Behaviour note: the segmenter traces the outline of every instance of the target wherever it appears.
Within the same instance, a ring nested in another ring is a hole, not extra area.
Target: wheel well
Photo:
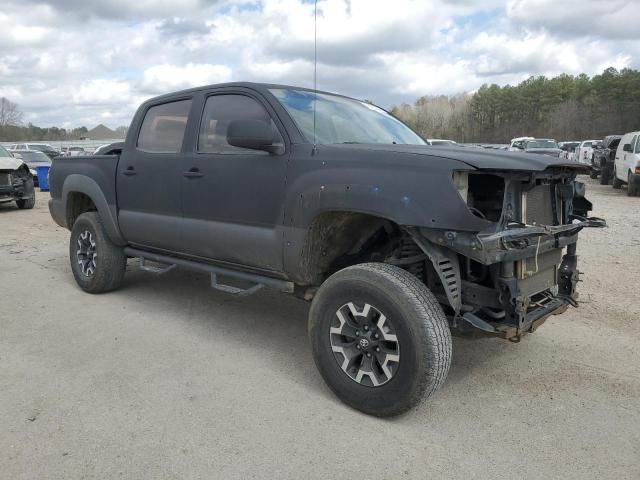
[[[68,229],[72,228],[77,218],[83,213],[90,211],[97,211],[95,204],[89,196],[80,192],[72,192],[68,195],[66,207],[66,218]]]
[[[403,230],[395,223],[386,219],[371,215],[354,212],[342,211],[330,211],[319,214],[309,226],[302,251],[300,263],[303,282],[308,285],[319,285],[329,276],[342,268],[364,262],[382,262],[393,254],[403,235]]]

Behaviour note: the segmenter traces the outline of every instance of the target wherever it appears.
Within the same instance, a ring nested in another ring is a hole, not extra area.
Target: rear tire
[[[601,167],[600,176],[600,185],[607,185],[609,182],[610,175],[608,167],[604,166]]]
[[[309,334],[315,362],[326,383],[341,400],[352,407],[368,414],[383,417],[401,414],[432,394],[441,386],[447,376],[451,360],[451,335],[445,315],[435,297],[418,278],[396,266],[379,263],[367,263],[349,267],[337,272],[323,283],[313,301],[309,316]]]
[[[121,285],[125,272],[127,258],[122,248],[114,244],[107,235],[97,212],[87,212],[80,215],[75,222],[71,233],[69,253],[71,267],[74,277],[80,288],[89,293],[102,293],[117,289]]]
[[[615,167],[614,166],[612,185],[614,189],[621,189],[623,184],[623,182],[617,178],[617,175]]]
[[[594,170],[592,170],[590,174],[590,178],[593,179],[597,179],[598,177],[598,172]]]
[[[633,180],[632,173],[630,172],[628,173],[627,190],[627,195],[631,197],[636,196],[638,196],[638,189],[636,184]]]
[[[31,193],[30,197],[16,200],[16,204],[19,209],[33,209],[35,205],[35,191],[33,183],[33,180],[31,180],[32,185],[31,186]]]

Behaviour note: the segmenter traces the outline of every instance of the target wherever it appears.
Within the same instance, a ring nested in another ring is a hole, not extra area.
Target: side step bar
[[[286,293],[294,293],[294,283],[260,275],[211,265],[149,252],[128,247],[124,247],[124,252],[127,256],[140,259],[140,268],[145,271],[158,274],[163,274],[173,269],[177,266],[190,270],[211,274],[211,284],[214,289],[228,293],[245,296],[254,293],[264,287],[268,287]],[[247,289],[240,288],[228,285],[222,284],[218,282],[218,275],[237,279],[255,284]],[[156,268],[145,265],[145,260],[156,262],[167,266],[163,268]]]

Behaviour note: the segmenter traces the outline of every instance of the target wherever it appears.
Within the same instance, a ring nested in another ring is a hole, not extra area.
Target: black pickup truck
[[[575,175],[588,172],[588,167],[549,156],[456,147],[434,147],[381,108],[346,97],[289,86],[237,83],[191,89],[149,100],[136,112],[120,155],[56,158],[50,173],[50,214],[58,224],[71,230],[69,251],[72,270],[79,287],[94,294],[115,289],[121,284],[128,258],[138,258],[141,268],[161,274],[177,266],[210,274],[213,288],[243,296],[266,286],[310,300],[309,333],[315,362],[329,387],[346,403],[371,415],[386,416],[402,413],[436,390],[447,376],[451,359],[451,333],[497,336],[515,341],[570,305],[576,305],[578,276],[576,249],[579,232],[585,227],[604,227],[604,220],[587,217],[591,207]]]
[[[592,165],[592,178],[596,178],[599,174],[601,185],[608,185],[613,179],[612,175],[615,161],[615,157],[618,146],[623,135],[609,135],[604,138],[601,144],[594,146]]]

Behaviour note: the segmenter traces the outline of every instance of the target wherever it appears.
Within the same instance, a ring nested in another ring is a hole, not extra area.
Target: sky
[[[313,87],[314,1],[302,0],[4,0],[0,12],[0,95],[18,104],[25,121],[41,126],[89,127],[102,123],[112,128],[129,123],[140,101],[157,95],[194,86],[233,81],[255,81]],[[319,0],[317,27],[318,51],[318,88],[368,100],[386,108],[430,94],[451,94],[474,91],[484,83],[515,84],[533,75],[596,74],[608,67],[640,69],[640,0]]]

